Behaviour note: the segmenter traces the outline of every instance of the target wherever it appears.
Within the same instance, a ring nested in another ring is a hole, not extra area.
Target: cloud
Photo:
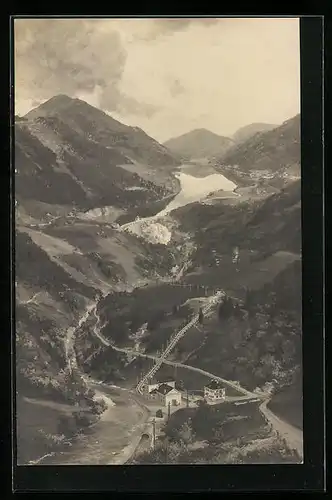
[[[173,18],[151,19],[16,19],[14,28],[15,44],[15,83],[16,101],[23,110],[31,102],[40,103],[57,94],[66,94],[73,97],[84,97],[93,104],[106,110],[151,117],[163,107],[139,101],[132,96],[128,96],[121,88],[121,82],[128,55],[126,41],[148,42],[186,30],[192,25],[207,27],[221,20],[210,18]],[[170,83],[169,93],[174,97],[184,92],[184,87],[174,79]]]
[[[222,135],[232,134],[237,128],[255,121],[278,123],[299,112],[299,23],[297,19],[214,18],[146,19],[123,18],[116,19],[15,19],[15,98],[17,112],[21,114],[58,93],[80,98],[131,125],[141,127],[160,141],[195,128],[207,128]]]
[[[31,100],[39,102],[58,94],[66,94],[72,97],[82,95],[96,97],[96,88],[100,106],[110,110],[123,110],[133,112],[153,114],[153,108],[126,96],[120,89],[121,80],[127,57],[127,52],[122,42],[121,33],[115,28],[118,24],[103,20],[65,19],[17,19],[15,23],[15,87],[17,100]]]

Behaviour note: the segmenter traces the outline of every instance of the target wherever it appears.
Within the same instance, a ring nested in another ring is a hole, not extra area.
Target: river
[[[231,181],[211,168],[207,170],[207,175],[203,176],[201,171],[199,175],[192,175],[192,165],[184,165],[179,168],[180,171],[174,174],[179,181],[180,185],[180,191],[165,207],[155,215],[136,219],[121,226],[122,229],[126,230],[145,238],[152,243],[168,244],[171,239],[171,231],[158,220],[172,212],[173,210],[178,209],[192,203],[202,201],[213,193],[218,193],[218,198],[233,198],[237,196],[234,190],[238,187],[235,183]]]
[[[173,210],[177,209],[191,203],[197,202],[202,200],[212,193],[220,191],[218,198],[234,198],[236,195],[235,190],[238,186],[221,174],[216,172],[212,167],[207,168],[199,165],[196,166],[183,164],[179,167],[177,172],[174,173],[174,177],[179,181],[180,187],[180,191],[167,205],[167,206],[154,215],[140,218],[140,220],[151,221],[168,214]],[[84,213],[78,214],[78,218],[86,220],[93,220],[112,223],[119,217],[123,215],[123,211],[112,206],[104,206],[87,211]],[[121,225],[127,227],[134,225],[136,220]],[[203,175],[202,169],[206,171],[206,175]],[[133,187],[132,190],[139,187]]]
[[[200,201],[210,194],[221,190],[225,192],[225,197],[232,196],[233,191],[237,188],[237,185],[221,174],[217,173],[210,174],[204,177],[198,177],[188,174],[183,171],[174,175],[180,180],[181,189],[178,195],[162,210],[155,217],[161,217],[167,215],[172,211],[188,204]],[[186,165],[184,165],[182,170],[186,170]]]

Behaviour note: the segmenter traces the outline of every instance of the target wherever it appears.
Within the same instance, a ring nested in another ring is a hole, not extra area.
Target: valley
[[[289,164],[283,159],[279,171],[273,158],[273,177],[266,175],[261,192],[245,161],[241,166],[238,148],[252,148],[257,136],[221,152],[225,160],[209,161],[195,160],[185,163],[139,129],[125,126],[80,100],[59,96],[40,106],[16,124],[16,245],[17,397],[29,410],[29,427],[23,425],[24,411],[18,413],[18,441],[20,463],[36,464],[121,464],[143,455],[136,452],[143,433],[150,433],[155,407],[148,402],[140,390],[148,379],[157,376],[173,377],[183,393],[181,407],[173,415],[184,412],[186,404],[185,392],[202,393],[206,383],[216,379],[226,387],[226,400],[232,414],[238,412],[237,402],[255,398],[266,403],[264,418],[257,406],[251,417],[255,423],[252,440],[270,439],[270,451],[277,458],[285,438],[284,454],[291,462],[303,459],[298,437],[294,448],[292,439],[275,434],[274,408],[278,407],[278,419],[288,420],[289,412],[278,395],[288,387],[295,387],[295,397],[301,397],[297,389],[301,373],[301,289],[300,178],[284,176]],[[259,141],[267,134],[267,143],[278,141],[277,128],[261,133]],[[232,154],[240,166],[227,176]],[[197,428],[191,442],[209,438]],[[223,438],[219,436],[214,455],[222,454],[220,448]],[[255,191],[255,196],[241,191],[244,184]],[[51,416],[47,403],[56,405],[57,410]],[[292,142],[290,163],[297,161]],[[191,414],[200,410],[191,401]],[[287,157],[287,145],[282,142],[283,156]],[[239,259],[234,260],[234,248],[239,248]],[[280,126],[283,135],[291,125]],[[252,152],[253,166],[259,163]]]

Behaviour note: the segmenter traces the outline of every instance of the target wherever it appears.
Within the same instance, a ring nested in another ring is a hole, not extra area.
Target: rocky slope
[[[220,136],[206,129],[197,129],[175,138],[170,139],[164,143],[167,148],[178,155],[182,158],[188,160],[198,158],[205,158],[220,157],[234,144],[231,138]]]

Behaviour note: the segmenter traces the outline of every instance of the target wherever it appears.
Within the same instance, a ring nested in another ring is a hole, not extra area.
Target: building
[[[155,389],[157,389],[160,385],[165,384],[175,389],[175,381],[174,379],[165,377],[166,378],[160,378],[159,380],[155,380],[154,382],[147,384],[145,391],[146,392],[150,393]]]
[[[226,391],[222,384],[221,383],[216,381],[213,381],[204,387],[204,398],[211,401],[215,401],[220,400],[220,401],[225,400]]]
[[[146,385],[144,392],[149,399],[157,401],[166,406],[170,405],[173,406],[177,406],[181,404],[182,397],[181,392],[176,389],[174,380],[169,380],[166,382],[164,381]]]
[[[167,384],[161,384],[156,388],[151,391],[149,395],[152,399],[156,400],[165,406],[177,406],[181,404],[182,396],[178,390]]]

